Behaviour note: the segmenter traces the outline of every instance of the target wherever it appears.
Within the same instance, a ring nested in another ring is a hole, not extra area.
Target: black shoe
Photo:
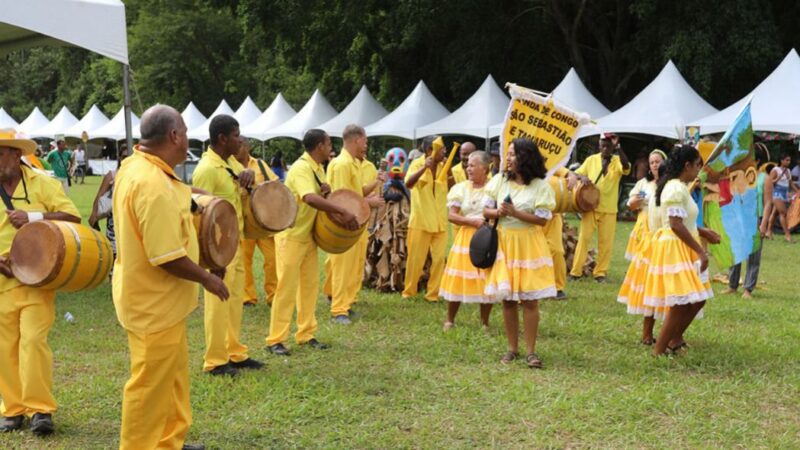
[[[607,282],[607,280],[605,276],[597,276],[599,277],[595,277],[594,280],[596,283],[603,284]]]
[[[238,370],[230,362],[225,364],[221,365],[214,368],[208,372],[210,375],[217,376],[222,376],[226,375],[229,376],[234,377],[238,375]]]
[[[229,364],[237,369],[260,369],[265,366],[263,363],[258,361],[251,358],[238,362],[231,361]]]
[[[254,302],[247,302],[243,303],[243,306],[247,308],[255,307],[256,305],[256,303]]]
[[[562,289],[557,291],[556,299],[559,300],[563,300],[567,299],[567,296]]]
[[[185,444],[182,446],[182,450],[205,450],[205,446],[202,444]]]
[[[568,281],[577,281],[581,279],[581,277],[570,275],[568,275]]]
[[[30,424],[30,429],[33,434],[40,436],[48,435],[54,432],[54,425],[51,414],[43,413],[35,413],[31,419]]]
[[[313,348],[320,350],[324,350],[329,348],[330,346],[326,344],[319,342],[317,339],[313,338],[306,342],[306,344]]]
[[[19,416],[3,417],[0,423],[0,432],[9,432],[16,431],[21,429],[24,423],[25,415],[17,415]]]
[[[351,308],[351,309],[348,310],[348,317],[352,319],[358,318],[362,315],[361,314],[357,312]]]
[[[282,343],[278,343],[270,346],[268,346],[268,350],[275,355],[280,356],[290,356],[290,352],[289,351]]]

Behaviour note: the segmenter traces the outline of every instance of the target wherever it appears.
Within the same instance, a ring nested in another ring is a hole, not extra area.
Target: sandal
[[[683,353],[684,353],[688,350],[689,346],[686,342],[683,342],[673,347],[668,346],[667,349],[669,353],[676,355]]]
[[[656,339],[651,337],[651,338],[641,340],[641,344],[648,346],[651,346],[655,344],[656,343]]]
[[[501,357],[500,362],[503,364],[508,364],[516,360],[519,355],[517,352],[508,351]]]
[[[529,353],[526,357],[526,362],[529,368],[532,368],[541,369],[543,366],[542,360],[539,358],[537,354],[533,353]]]
[[[443,326],[443,331],[445,331],[445,332],[453,328],[456,325],[452,322],[446,321]]]

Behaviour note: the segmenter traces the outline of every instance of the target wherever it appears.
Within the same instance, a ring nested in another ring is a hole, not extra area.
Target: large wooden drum
[[[556,202],[554,213],[574,212],[580,213],[591,212],[598,206],[600,199],[600,193],[597,187],[592,184],[585,184],[579,181],[571,191],[567,187],[567,179],[562,177],[550,177],[548,181],[553,189],[555,194]]]
[[[95,288],[107,278],[113,263],[113,253],[109,241],[99,232],[87,226],[70,222],[43,220],[29,223],[20,228],[14,238],[10,252],[10,263],[15,278],[25,285],[46,289],[64,291],[77,291]]]
[[[200,251],[200,265],[205,268],[215,270],[224,269],[233,259],[237,251],[239,243],[239,224],[235,208],[230,202],[213,196],[193,194],[192,198],[198,207],[194,212],[194,224],[197,232]]]
[[[348,230],[341,225],[341,220],[338,215],[319,212],[316,216],[313,232],[313,236],[318,246],[326,252],[333,254],[339,254],[348,250],[357,242],[364,231],[368,222],[370,214],[370,207],[365,199],[353,191],[346,189],[341,189],[331,193],[327,198],[355,215],[359,225],[358,229],[353,231]]]
[[[256,186],[248,193],[242,194],[242,200],[244,220],[244,236],[248,239],[262,239],[273,235],[294,225],[298,210],[298,206],[290,190],[282,183],[276,180],[262,183]]]

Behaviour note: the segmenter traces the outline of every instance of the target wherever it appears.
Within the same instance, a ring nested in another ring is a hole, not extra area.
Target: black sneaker
[[[51,414],[45,413],[35,413],[32,417],[30,423],[30,429],[33,434],[40,436],[48,435],[54,432],[54,425]]]
[[[261,369],[264,365],[263,363],[258,361],[251,358],[238,362],[231,361],[229,364],[237,369]]]
[[[210,375],[217,376],[229,376],[234,377],[238,375],[238,370],[230,362],[225,364],[221,365],[214,368],[208,372]]]
[[[24,423],[25,415],[17,415],[19,416],[3,417],[0,423],[0,432],[9,432],[16,431],[21,429]]]
[[[315,349],[322,350],[328,349],[330,346],[326,344],[319,342],[317,339],[313,338],[306,342],[306,344]]]
[[[270,352],[278,356],[290,356],[290,352],[289,351],[282,343],[274,344],[275,345],[268,346],[269,353]]]
[[[581,279],[581,277],[575,276],[574,276],[570,274],[567,278],[568,278],[568,281],[577,281]]]
[[[556,299],[559,300],[563,300],[567,299],[567,296],[562,289],[557,291]]]
[[[605,276],[597,276],[599,277],[595,277],[594,280],[596,283],[603,284],[607,282],[607,280]]]
[[[182,450],[205,450],[205,446],[202,444],[185,444],[182,446]]]

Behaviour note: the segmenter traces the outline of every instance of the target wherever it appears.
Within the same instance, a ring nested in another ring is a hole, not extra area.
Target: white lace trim
[[[453,200],[447,203],[447,208],[457,207],[460,208],[462,204],[461,203],[461,202],[457,200]]]
[[[654,307],[683,305],[701,302],[714,297],[713,290],[708,289],[698,292],[694,292],[684,295],[668,295],[665,297],[658,297],[646,296],[644,299],[644,304],[648,306]]]
[[[667,207],[667,216],[670,217],[687,218],[688,214],[685,208],[676,206],[670,206],[672,207]]]
[[[554,285],[540,290],[517,292],[511,292],[511,286],[509,282],[503,282],[498,285],[488,284],[485,290],[485,294],[498,300],[525,301],[530,301],[555,298],[557,294],[557,291]]]
[[[493,298],[486,295],[467,295],[451,293],[440,288],[439,296],[450,302],[471,303],[497,303],[497,300],[493,299]]]
[[[486,198],[484,201],[484,206],[489,208],[493,209],[497,207],[497,203],[496,200],[490,198]]]
[[[682,262],[676,264],[659,266],[655,266],[651,265],[648,270],[648,274],[656,275],[675,274],[686,271],[694,271],[699,276],[697,269],[694,263]]]
[[[477,269],[470,271],[463,271],[455,269],[449,268],[445,268],[445,274],[455,277],[472,280],[486,280],[486,273],[482,271],[478,271]]]
[[[626,252],[624,255],[624,258],[629,261],[633,262],[636,255],[635,254]]]
[[[469,247],[458,246],[454,245],[455,246],[452,246],[450,251],[451,253],[464,254],[468,255],[469,253]]]
[[[551,220],[552,218],[552,211],[547,209],[541,208],[536,208],[534,211],[534,215],[543,219],[547,220]]]
[[[532,270],[547,266],[552,267],[553,265],[552,257],[547,256],[531,260],[505,260],[505,255],[501,252],[497,253],[496,261],[504,260],[507,268],[512,269],[519,269],[519,268]]]

